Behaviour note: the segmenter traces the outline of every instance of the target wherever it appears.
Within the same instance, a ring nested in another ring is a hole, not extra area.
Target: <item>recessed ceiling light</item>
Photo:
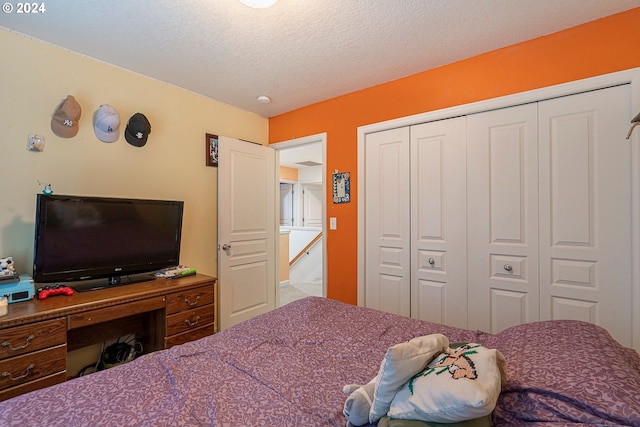
[[[257,101],[260,103],[267,104],[271,102],[271,98],[269,96],[263,95],[261,95],[257,97]]]
[[[274,5],[277,1],[278,0],[239,0],[241,3],[249,7],[262,9],[270,7]]]

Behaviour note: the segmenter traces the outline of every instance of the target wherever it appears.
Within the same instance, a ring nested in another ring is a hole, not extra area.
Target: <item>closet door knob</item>
[[[508,272],[512,272],[513,269],[511,265],[509,264],[505,264],[504,266],[504,270],[506,270]]]

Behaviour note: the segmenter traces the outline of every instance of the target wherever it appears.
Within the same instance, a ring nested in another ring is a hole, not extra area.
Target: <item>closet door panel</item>
[[[541,319],[571,319],[588,321],[603,326],[624,345],[632,346],[631,241],[631,157],[630,144],[624,138],[630,119],[630,85],[626,85],[539,102],[540,132],[540,250]]]
[[[490,241],[494,243],[503,243],[520,244],[524,243],[525,238],[523,226],[524,218],[524,182],[522,174],[525,169],[524,161],[526,157],[524,152],[525,148],[524,141],[521,137],[522,128],[518,126],[504,126],[491,128],[488,135],[489,165],[489,180],[490,198],[489,202],[490,216],[489,220],[490,232]]]
[[[467,116],[467,174],[468,232],[468,296],[473,303],[469,305],[469,328],[495,333],[517,324],[538,320],[539,316],[538,299],[538,233],[537,222],[538,190],[537,115],[535,103]]]
[[[425,318],[421,319],[436,323],[445,324],[446,308],[446,284],[441,281],[417,280],[417,290],[420,296],[417,302],[418,308],[417,307],[418,312],[423,314]]]
[[[410,215],[409,190],[409,128],[400,128],[366,135],[365,174],[366,178],[365,203],[366,220],[365,233],[367,247],[365,260],[366,264],[365,306],[405,316],[410,316]]]
[[[500,309],[492,310],[490,314],[490,320],[491,330],[503,330],[510,326],[526,323],[528,310],[527,303],[528,303],[527,292],[518,292],[511,290],[505,290],[497,287],[490,290],[490,305]]]
[[[465,132],[466,118],[460,117],[451,119],[427,123],[411,127],[411,261],[412,268],[411,285],[411,317],[463,328],[467,327],[466,254],[466,154]]]

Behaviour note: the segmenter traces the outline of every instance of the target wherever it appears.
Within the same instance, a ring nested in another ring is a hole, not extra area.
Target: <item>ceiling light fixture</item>
[[[270,7],[274,5],[277,1],[278,0],[239,0],[241,3],[249,7],[254,8],[262,9]]]
[[[271,102],[271,98],[269,96],[263,95],[261,95],[257,97],[257,101],[260,103],[264,104],[268,104]]]

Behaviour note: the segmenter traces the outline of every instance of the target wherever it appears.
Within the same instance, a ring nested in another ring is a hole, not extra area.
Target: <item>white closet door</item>
[[[630,143],[624,139],[630,123],[630,86],[626,85],[545,101],[539,103],[540,131],[540,242],[541,319],[572,319],[588,321],[603,326],[625,346],[632,346],[631,241],[631,158]]]
[[[466,278],[467,274],[466,239],[466,117],[460,117],[411,127],[411,317],[462,328],[467,328],[467,291]]]
[[[409,128],[405,127],[366,135],[365,172],[366,181],[365,208],[366,215],[365,224],[366,253],[365,286],[365,306],[410,317],[410,241],[409,164]]]
[[[538,186],[537,115],[535,103],[467,116],[467,167],[468,239],[468,274],[469,328],[494,333],[514,325],[539,320],[538,259]]]

